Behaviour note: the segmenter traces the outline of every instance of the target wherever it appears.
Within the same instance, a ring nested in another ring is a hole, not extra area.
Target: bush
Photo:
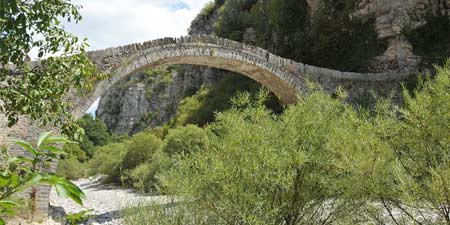
[[[126,143],[126,148],[127,150],[122,162],[123,169],[129,170],[133,169],[143,163],[145,163],[151,160],[154,154],[161,145],[161,140],[154,135],[149,133],[142,132],[135,135],[128,141]]]
[[[216,112],[225,111],[231,107],[230,99],[240,92],[245,92],[245,91],[255,94],[261,87],[261,85],[255,81],[245,76],[229,72],[215,84],[211,86],[201,88],[197,94],[183,99],[180,103],[176,117],[172,125],[175,126],[184,126],[188,124],[194,124],[202,127],[214,121]],[[283,108],[278,98],[272,94],[265,104],[276,112],[282,112]]]
[[[160,185],[158,178],[158,175],[162,172],[168,170],[171,166],[172,162],[168,156],[159,149],[153,156],[151,161],[146,163],[141,164],[131,171],[130,174],[131,182],[133,187],[142,192],[151,193],[156,193]],[[157,194],[162,194],[161,192]]]
[[[395,174],[394,184],[389,183],[379,188],[391,190],[387,193],[377,191],[376,196],[386,204],[386,208],[389,212],[396,211],[401,211],[406,218],[407,224],[412,224],[416,221],[430,221],[429,224],[448,224],[450,207],[448,203],[450,192],[449,186],[450,182],[450,125],[450,59],[444,67],[438,69],[436,78],[421,85],[420,91],[416,91],[412,97],[406,89],[404,93],[405,105],[398,115],[393,116],[386,113],[378,120],[378,133],[390,145],[395,156],[395,170],[391,170]]]
[[[94,153],[96,146],[102,146],[107,144],[111,142],[112,138],[105,124],[101,121],[92,117],[93,116],[89,114],[87,114],[77,121],[78,125],[84,129],[85,133],[82,138],[82,140],[80,144],[80,148],[84,151],[87,158],[91,159]]]
[[[162,151],[170,156],[172,156],[176,154],[185,155],[202,150],[206,147],[207,137],[206,132],[202,129],[196,126],[192,125],[188,125],[184,127],[179,127],[175,129],[170,130],[163,143],[161,147]]]
[[[78,179],[86,176],[86,166],[82,163],[78,161],[75,157],[68,157],[59,161],[58,166],[56,172],[57,175],[72,180]]]
[[[244,95],[237,102],[241,104],[227,112],[218,114],[217,121],[208,127],[210,144],[206,145],[202,151],[195,152],[173,165],[173,169],[162,176],[162,181],[168,193],[174,196],[181,196],[191,204],[192,210],[208,216],[208,220],[212,220],[217,224],[321,224],[327,221],[344,221],[350,215],[347,210],[352,209],[356,202],[343,200],[347,198],[343,193],[351,189],[362,190],[353,184],[360,175],[350,168],[358,168],[361,173],[374,168],[361,168],[358,162],[373,158],[380,152],[382,147],[376,137],[363,142],[366,137],[372,137],[373,127],[358,118],[352,107],[341,103],[325,94],[319,93],[313,95],[299,105],[292,107],[278,118],[262,105],[248,104],[249,95]],[[328,205],[329,199],[335,199],[332,205]],[[346,155],[345,160],[339,160],[341,155]],[[368,154],[369,149],[375,153]],[[341,143],[337,140],[348,140]]]
[[[86,152],[81,149],[79,144],[68,143],[64,145],[64,151],[70,155],[71,156],[72,156],[80,162],[85,162],[87,159]]]
[[[112,143],[98,148],[93,157],[92,160],[89,161],[90,175],[101,174],[107,175],[107,181],[114,182],[118,183],[121,182],[121,176],[124,169],[122,163],[127,150],[126,146],[127,142],[122,143]]]

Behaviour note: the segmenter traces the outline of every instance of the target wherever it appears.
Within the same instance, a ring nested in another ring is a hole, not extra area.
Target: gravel
[[[100,224],[105,225],[121,225],[121,210],[128,207],[141,203],[150,204],[150,203],[159,204],[165,204],[171,200],[165,196],[152,196],[139,193],[132,189],[126,189],[115,186],[103,184],[101,181],[101,177],[92,177],[94,178],[82,179],[73,182],[76,184],[82,189],[86,196],[83,207],[68,199],[59,198],[55,190],[52,190],[50,197],[51,212],[50,213],[51,220],[62,221],[65,217],[66,214],[72,214],[87,210],[92,210],[89,214],[94,216],[92,218],[82,224],[87,224],[96,225]]]

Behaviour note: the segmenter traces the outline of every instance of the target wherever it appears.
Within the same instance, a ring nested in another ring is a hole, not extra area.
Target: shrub
[[[153,155],[160,146],[162,141],[154,135],[150,133],[146,133],[142,132],[143,133],[138,133],[132,137],[129,141],[126,142],[126,148],[127,150],[122,162],[123,168],[129,170],[133,169],[139,165],[143,163],[147,162],[151,160]]]
[[[69,154],[69,155],[74,157],[76,159],[81,162],[85,162],[87,159],[86,152],[81,149],[79,144],[69,143],[64,145],[64,151]]]
[[[123,159],[127,151],[126,144],[128,143],[126,142],[122,143],[112,143],[98,148],[93,157],[89,162],[90,174],[93,175],[98,174],[102,174],[107,175],[107,181],[116,182],[116,183],[121,182],[120,178],[123,170],[123,164],[122,166]]]
[[[100,120],[93,118],[91,114],[87,114],[77,121],[78,125],[83,128],[85,132],[80,143],[80,148],[84,151],[87,158],[90,159],[94,154],[96,146],[102,146],[107,144],[111,142],[112,138],[105,124]]]
[[[346,201],[345,192],[351,188],[360,189],[355,187],[352,175],[357,172],[350,168],[355,167],[365,172],[376,167],[362,168],[357,162],[377,156],[380,150],[379,140],[375,137],[369,141],[361,142],[368,136],[373,137],[371,126],[358,118],[352,107],[341,103],[325,94],[319,93],[313,95],[303,102],[287,110],[281,117],[277,117],[260,104],[247,104],[250,95],[244,95],[237,101],[240,105],[224,113],[219,113],[217,121],[208,127],[209,143],[202,151],[195,152],[174,164],[172,169],[161,177],[168,194],[181,197],[191,204],[192,210],[207,216],[217,224],[321,224],[330,221],[347,219],[349,209],[353,209],[354,201]],[[346,160],[339,160],[341,155],[347,155]],[[374,154],[367,154],[368,149],[373,150]],[[344,143],[337,140],[349,140]],[[327,204],[332,198],[332,205]]]
[[[384,191],[376,193],[379,199],[383,200],[388,211],[401,211],[403,216],[407,219],[407,224],[412,224],[416,221],[429,221],[429,224],[448,224],[450,207],[448,203],[450,177],[450,157],[449,153],[450,145],[450,59],[444,67],[438,68],[436,78],[422,84],[420,91],[416,91],[412,97],[406,89],[404,92],[405,106],[398,114],[394,115],[383,113],[384,117],[379,118],[377,131],[384,140],[392,146],[392,151],[395,155],[395,170],[391,170],[395,175],[395,183],[382,186],[384,190],[389,189],[387,197]]]
[[[170,158],[164,153],[159,149],[153,156],[151,162],[144,163],[138,166],[130,172],[130,176],[131,182],[133,187],[142,192],[151,193],[155,193],[159,191],[158,189],[160,185],[158,178],[160,172],[170,169],[172,163]],[[161,192],[157,194],[162,194]]]
[[[56,172],[57,175],[72,180],[78,179],[84,177],[86,174],[86,168],[84,164],[78,161],[78,159],[72,156],[73,157],[68,157],[59,161],[58,166]]]
[[[164,153],[168,154],[170,156],[177,154],[186,155],[204,149],[206,144],[207,138],[206,132],[202,129],[194,125],[188,125],[184,127],[179,127],[168,131],[168,135],[166,136],[162,146],[161,147]]]
[[[202,87],[198,93],[182,100],[179,106],[175,120],[172,125],[175,126],[183,126],[189,124],[194,124],[200,126],[204,126],[211,122],[213,122],[215,118],[215,113],[227,110],[231,107],[230,99],[239,93],[245,91],[255,94],[261,87],[261,85],[255,81],[245,76],[229,72],[214,85],[207,87]],[[265,104],[277,112],[282,112],[283,108],[278,98],[277,98],[272,94]]]
[[[130,172],[130,176],[131,182],[133,187],[142,192],[151,193],[156,193],[160,185],[158,178],[160,173],[170,169],[172,162],[169,156],[160,150],[158,150],[153,156],[150,162],[141,164],[134,169]],[[162,194],[161,192],[157,194]]]

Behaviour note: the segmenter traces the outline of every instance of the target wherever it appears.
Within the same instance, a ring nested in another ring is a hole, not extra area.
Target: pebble
[[[121,210],[128,207],[141,203],[150,204],[164,204],[170,202],[169,196],[152,196],[140,193],[132,189],[126,189],[116,186],[104,184],[102,182],[102,178],[98,176],[93,178],[82,179],[74,181],[83,191],[87,197],[83,202],[83,206],[78,205],[69,199],[61,198],[58,196],[55,190],[51,191],[50,197],[51,213],[50,211],[51,219],[54,220],[61,221],[61,213],[70,214],[77,213],[83,211],[92,210],[89,214],[94,216],[85,223],[85,225],[122,225],[122,219]]]

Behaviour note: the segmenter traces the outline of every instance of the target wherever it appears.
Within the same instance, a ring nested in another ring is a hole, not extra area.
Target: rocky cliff
[[[117,134],[134,134],[144,129],[149,126],[154,127],[162,125],[167,122],[176,114],[179,103],[184,97],[194,94],[203,85],[207,86],[215,82],[221,77],[220,73],[214,72],[210,69],[205,67],[191,66],[178,66],[174,68],[157,70],[145,73],[145,72],[133,75],[111,89],[101,98],[97,112],[97,116],[104,122],[110,130]]]
[[[413,47],[405,36],[404,32],[405,28],[411,29],[415,30],[427,24],[427,17],[432,16],[446,16],[450,15],[450,0],[364,0],[360,0],[357,6],[357,11],[353,14],[356,16],[366,18],[371,16],[375,16],[375,26],[379,39],[387,40],[389,46],[383,55],[376,59],[381,62],[395,62],[400,64],[396,66],[408,66],[412,64],[416,64],[420,58],[413,54]]]

